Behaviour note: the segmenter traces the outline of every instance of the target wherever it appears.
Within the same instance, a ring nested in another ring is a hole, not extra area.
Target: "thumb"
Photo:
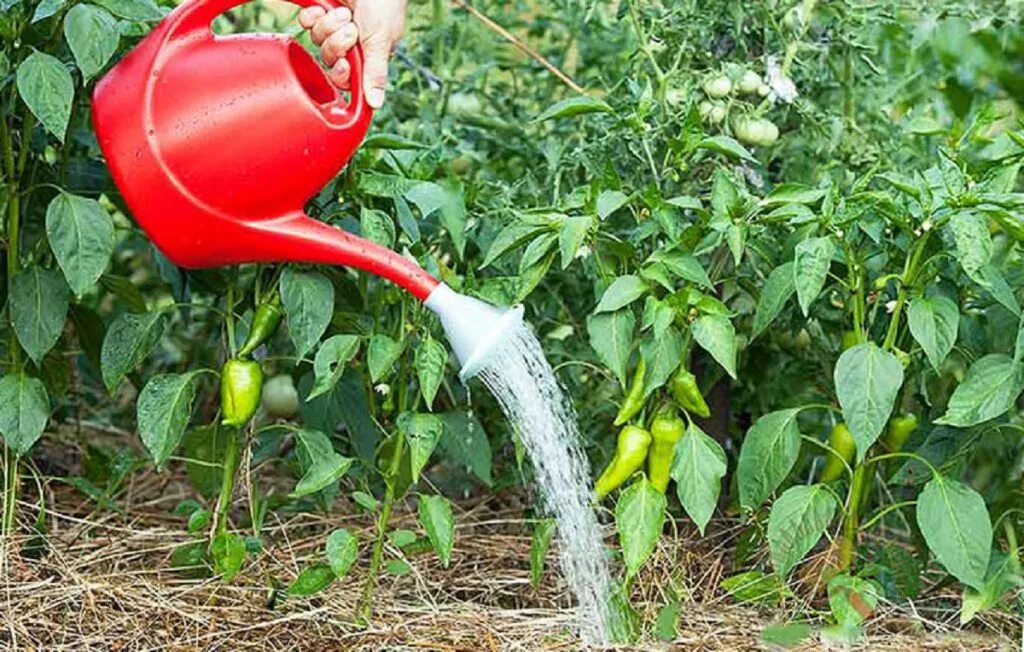
[[[388,80],[388,61],[390,54],[390,48],[386,40],[382,38],[368,38],[362,44],[364,59],[363,83],[366,102],[373,108],[380,108],[384,102]]]

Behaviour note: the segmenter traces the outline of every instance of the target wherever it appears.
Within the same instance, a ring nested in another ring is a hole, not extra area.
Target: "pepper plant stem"
[[[238,463],[238,439],[238,429],[233,427],[226,427],[228,440],[226,445],[220,494],[218,498],[214,537],[225,533],[227,528],[227,519],[232,497]]]

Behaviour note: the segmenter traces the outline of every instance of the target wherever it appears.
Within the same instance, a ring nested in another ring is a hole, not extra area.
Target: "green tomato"
[[[679,88],[670,88],[666,90],[665,99],[670,105],[677,106],[684,104],[690,95],[684,90]]]
[[[733,126],[733,133],[737,140],[744,144],[753,145],[759,144],[758,139],[758,133],[754,126],[755,120],[744,118],[736,120]]]
[[[747,70],[743,72],[743,73],[737,85],[738,91],[745,94],[754,94],[762,84],[761,78],[754,72]]]
[[[483,112],[483,105],[477,94],[467,93],[454,93],[448,98],[447,107],[448,111],[455,117],[477,117]]]
[[[262,394],[262,404],[264,409],[270,416],[282,418],[290,418],[298,412],[299,402],[299,397],[291,377],[285,373],[271,378],[264,383]]]
[[[718,104],[714,104],[709,114],[708,119],[711,124],[717,125],[722,123],[727,118],[727,110],[725,106]]]
[[[710,97],[714,99],[721,99],[726,97],[732,92],[732,83],[727,76],[722,75],[706,80],[703,86],[704,92]]]
[[[766,84],[761,83],[756,90],[757,94],[762,97],[767,97],[771,91],[770,87]]]
[[[743,142],[755,145],[767,147],[773,145],[777,140],[779,136],[779,132],[778,128],[774,123],[766,119],[760,118],[747,120],[741,123],[744,127],[743,135],[739,139]]]
[[[714,106],[710,101],[705,100],[698,103],[698,113],[701,119],[708,119],[712,110],[713,110]]]

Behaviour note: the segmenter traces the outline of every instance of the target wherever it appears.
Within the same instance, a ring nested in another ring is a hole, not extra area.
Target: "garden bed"
[[[172,513],[179,502],[195,496],[181,470],[172,465],[170,473],[139,472],[115,501],[123,513],[96,509],[95,503],[62,481],[41,482],[48,504],[49,550],[38,560],[12,556],[0,590],[0,613],[5,614],[0,643],[14,649],[57,650],[145,650],[292,649],[315,650],[574,650],[581,645],[572,635],[573,614],[566,591],[553,567],[553,555],[537,591],[530,587],[530,536],[523,514],[524,497],[508,492],[458,503],[456,540],[449,569],[443,569],[433,553],[409,557],[411,572],[403,577],[383,576],[375,597],[375,616],[368,627],[354,624],[354,613],[366,578],[366,545],[353,572],[311,599],[283,598],[283,589],[303,567],[322,558],[325,537],[333,528],[346,527],[368,542],[374,522],[340,499],[332,515],[296,513],[268,522],[263,534],[264,550],[250,558],[230,585],[213,578],[187,579],[169,567],[173,549],[196,538],[187,534],[185,519]],[[683,599],[675,647],[699,650],[766,649],[760,637],[764,627],[825,605],[796,600],[768,611],[738,605],[718,587],[721,579],[732,572],[731,559],[738,527],[726,519],[714,522],[702,541],[688,526],[664,538],[634,587],[634,606],[649,609],[649,623],[666,600],[665,587],[676,586]],[[967,629],[959,628],[956,595],[928,590],[920,602],[880,608],[869,623],[860,650],[1015,650],[1014,622],[996,612],[987,612]],[[415,510],[401,509],[395,515],[395,526],[417,531]],[[26,493],[20,517],[27,521],[37,503],[38,490]],[[823,645],[814,637],[797,649],[820,649]],[[639,650],[670,644],[649,642]]]

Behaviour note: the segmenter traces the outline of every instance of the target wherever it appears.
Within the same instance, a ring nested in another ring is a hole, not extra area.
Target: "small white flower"
[[[381,383],[374,386],[374,391],[382,396],[387,396],[390,392],[390,388],[388,384],[384,383]]]
[[[579,247],[575,256],[576,259],[585,259],[591,255],[591,248],[587,245],[583,245]]]
[[[893,313],[895,309],[897,304],[897,300],[891,300],[885,304],[885,308],[888,313]]]
[[[934,225],[931,219],[927,219],[921,224],[921,229],[923,232],[927,232],[931,230]]]

